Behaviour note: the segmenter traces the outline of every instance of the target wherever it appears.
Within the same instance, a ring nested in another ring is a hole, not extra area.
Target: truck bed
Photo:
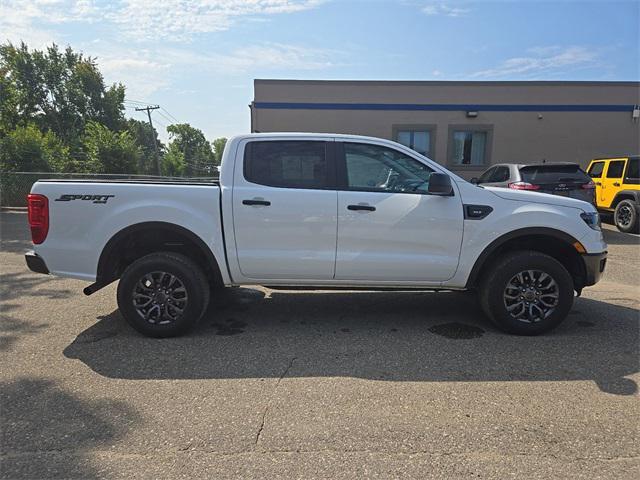
[[[47,239],[37,247],[37,251],[46,258],[51,273],[61,276],[95,281],[100,255],[108,241],[127,228],[138,228],[144,224],[168,224],[178,226],[193,233],[209,246],[218,258],[225,259],[221,230],[220,187],[217,181],[208,180],[200,182],[192,179],[184,181],[148,179],[150,180],[53,179],[36,181],[32,189],[33,194],[43,195],[47,198],[50,215]]]

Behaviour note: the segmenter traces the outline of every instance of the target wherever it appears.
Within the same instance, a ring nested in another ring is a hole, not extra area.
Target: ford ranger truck
[[[44,180],[35,183],[28,198],[28,214],[34,248],[25,258],[32,271],[91,282],[83,291],[87,296],[118,279],[117,300],[122,315],[133,328],[150,337],[168,337],[186,333],[205,313],[211,295],[219,295],[220,288],[251,284],[283,288],[333,289],[470,290],[477,292],[484,313],[499,329],[516,334],[537,335],[556,327],[569,314],[575,293],[599,281],[605,267],[607,252],[595,206],[583,201],[534,192],[475,186],[407,147],[382,139],[347,135],[282,133],[241,135],[231,139],[224,150],[219,182],[193,183],[147,181],[108,181]]]

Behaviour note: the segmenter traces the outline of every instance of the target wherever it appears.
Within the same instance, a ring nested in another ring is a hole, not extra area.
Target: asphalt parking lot
[[[638,395],[640,344],[640,238],[605,226],[611,253],[605,279],[578,298],[567,321],[552,334],[532,339],[501,334],[483,320],[472,295],[456,293],[281,292],[257,287],[234,289],[215,301],[197,330],[184,338],[157,340],[143,338],[126,325],[116,309],[114,284],[88,298],[80,292],[86,283],[32,274],[25,267],[22,254],[30,246],[24,213],[2,212],[0,266],[2,297],[1,344],[1,474],[3,478],[220,478],[237,477],[286,478],[435,477],[460,478],[640,478],[640,405]]]

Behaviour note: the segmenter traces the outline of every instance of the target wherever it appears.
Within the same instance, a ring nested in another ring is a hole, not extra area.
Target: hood
[[[584,201],[572,198],[549,194],[523,190],[516,190],[507,188],[493,187],[483,187],[488,191],[503,199],[509,200],[520,201],[530,203],[538,203],[554,205],[574,208],[582,210],[586,212],[591,212],[595,211],[595,207],[589,203]]]

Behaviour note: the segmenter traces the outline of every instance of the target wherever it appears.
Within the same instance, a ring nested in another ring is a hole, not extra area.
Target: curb
[[[4,207],[0,207],[0,211],[17,212],[27,212],[27,207],[8,207],[2,206]]]

